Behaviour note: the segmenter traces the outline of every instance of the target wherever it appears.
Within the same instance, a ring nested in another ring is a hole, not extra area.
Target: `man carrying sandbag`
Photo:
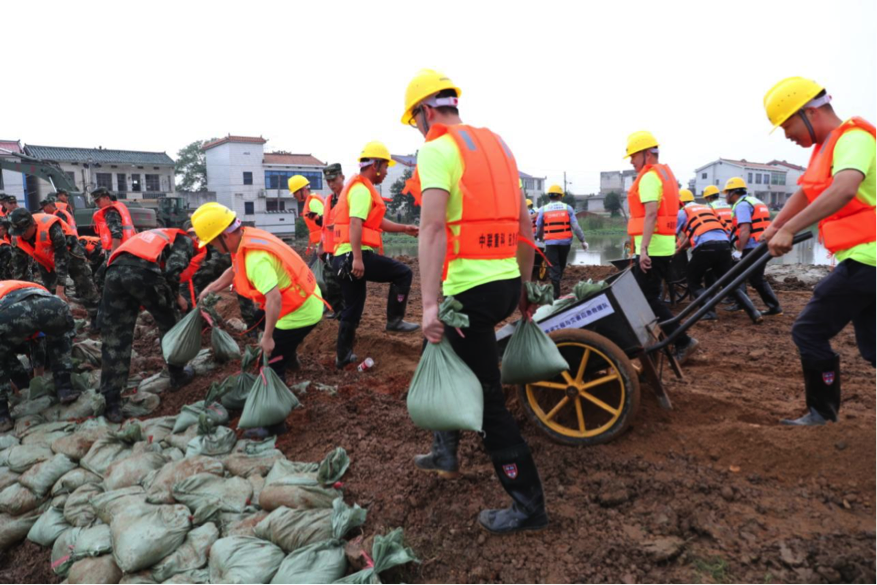
[[[515,160],[500,137],[488,130],[462,124],[457,107],[460,90],[444,74],[424,69],[407,86],[403,123],[416,127],[427,139],[418,154],[417,171],[410,185],[414,198],[422,198],[420,253],[424,335],[430,343],[439,343],[446,334],[454,350],[480,380],[484,393],[483,442],[493,461],[499,480],[514,502],[508,509],[481,511],[478,522],[490,532],[498,534],[544,529],[548,523],[541,480],[529,449],[506,405],[500,378],[495,327],[518,307],[523,314],[533,310],[526,296],[522,294],[522,280],[530,280],[533,261],[533,231],[525,200],[518,186],[518,173]],[[459,432],[436,432],[431,453],[415,458],[417,468],[447,475],[457,475]],[[445,296],[454,296],[471,322],[461,332],[444,326],[438,316],[438,298],[440,282]]]
[[[101,391],[106,400],[106,418],[113,423],[122,422],[121,392],[125,389],[129,375],[133,339],[136,322],[142,306],[152,315],[159,329],[160,337],[164,337],[177,322],[176,304],[184,312],[189,306],[180,293],[181,274],[188,268],[194,255],[194,244],[184,231],[177,229],[154,229],[137,234],[120,245],[108,258],[101,306],[102,356]],[[194,376],[192,368],[168,364],[172,389],[176,390],[188,384]]]
[[[75,327],[68,305],[45,288],[34,283],[14,280],[0,281],[0,434],[9,431],[13,426],[7,399],[12,376],[20,391],[27,386],[29,381],[17,357],[19,347],[34,342],[40,334],[45,335],[45,345],[52,370],[57,395],[61,403],[70,403],[77,399],[78,393],[74,391],[71,380],[73,366],[71,358],[72,342]]]
[[[244,227],[233,211],[220,204],[212,202],[200,206],[192,216],[192,223],[202,246],[210,245],[222,252],[231,255],[233,265],[201,292],[200,299],[212,292],[220,292],[233,285],[238,294],[254,301],[264,312],[264,331],[260,343],[263,353],[270,357],[271,367],[283,379],[287,368],[297,371],[300,367],[296,352],[299,345],[321,320],[324,303],[312,272],[297,253],[275,236],[258,228]]]

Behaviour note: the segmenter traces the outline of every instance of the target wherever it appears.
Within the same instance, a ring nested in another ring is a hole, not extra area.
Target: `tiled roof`
[[[96,163],[115,163],[141,165],[173,165],[174,161],[166,153],[103,149],[42,146],[26,144],[25,149],[26,154],[33,157],[61,162],[71,162],[86,163],[90,161]]]
[[[416,156],[412,155],[391,155],[392,158],[397,162],[406,166],[411,167],[416,166]]]
[[[263,164],[297,165],[312,166],[327,166],[321,161],[310,154],[296,154],[277,152],[279,153],[264,153]]]
[[[228,136],[209,142],[203,145],[201,150],[204,151],[226,143],[247,143],[264,144],[268,141],[261,137],[234,136],[229,134]]]
[[[783,170],[766,164],[750,162],[743,159],[739,160],[727,159],[718,159],[722,161],[730,163],[736,165],[745,167],[747,169],[759,170],[774,171],[784,172]]]
[[[784,160],[783,161],[773,160],[767,164],[774,166],[784,166],[791,169],[798,171],[806,171],[805,167],[804,167],[790,163]]]
[[[9,140],[0,140],[0,150],[11,151],[11,152],[20,153],[22,152],[20,141],[16,140],[15,141]],[[7,153],[0,152],[0,156]]]

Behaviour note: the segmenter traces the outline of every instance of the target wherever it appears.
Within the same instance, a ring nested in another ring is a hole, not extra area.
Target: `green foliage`
[[[574,209],[572,210],[576,210],[576,205],[577,203],[575,197],[571,194],[567,192],[562,198],[562,202],[568,205]]]
[[[729,573],[729,567],[727,561],[720,557],[716,556],[708,559],[695,559],[692,564],[695,571],[708,579],[713,583],[731,583],[737,581]]]
[[[201,149],[204,144],[215,139],[208,140],[196,140],[180,150],[177,154],[177,159],[175,163],[175,175],[182,175],[182,178],[178,180],[176,186],[178,191],[203,191],[207,189],[207,175],[205,154]]]
[[[387,203],[390,219],[395,221],[395,217],[397,213],[401,212],[405,218],[409,221],[420,217],[420,207],[415,204],[413,196],[401,193],[405,186],[405,182],[411,177],[413,173],[411,169],[407,169],[402,176],[391,185],[390,190],[393,200]]]
[[[623,206],[621,198],[619,194],[613,191],[606,195],[604,202],[604,209],[610,212],[612,217],[618,217],[623,211]]]

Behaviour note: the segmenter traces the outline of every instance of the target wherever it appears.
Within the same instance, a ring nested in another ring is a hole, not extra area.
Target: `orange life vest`
[[[733,222],[734,216],[732,208],[729,206],[719,206],[711,204],[708,204],[716,214],[720,221],[725,232],[729,235],[733,232]]]
[[[64,202],[59,201],[55,201],[55,205],[57,209],[62,210],[66,212],[70,212],[69,204]]]
[[[630,217],[628,223],[628,234],[632,236],[643,236],[645,216],[645,205],[640,201],[639,186],[641,180],[649,171],[654,170],[661,181],[662,187],[662,195],[658,210],[658,214],[654,233],[661,235],[676,235],[676,221],[679,208],[678,200],[679,196],[678,184],[674,175],[667,165],[659,164],[652,164],[644,167],[640,172],[628,193],[628,202],[630,210]]]
[[[193,280],[195,274],[200,268],[208,253],[208,247],[200,248],[190,261],[190,262],[186,269],[181,273],[180,280],[181,284],[187,285],[190,295],[190,303],[194,306],[197,302],[197,298],[195,292]]]
[[[0,217],[6,217],[7,214],[6,214],[5,210],[6,209],[1,206],[0,207]]]
[[[260,308],[265,309],[265,296],[254,287],[247,277],[245,264],[246,254],[250,251],[266,251],[277,258],[290,279],[290,287],[280,290],[282,301],[280,318],[299,309],[314,292],[316,287],[316,281],[314,275],[298,254],[281,240],[268,232],[255,228],[245,227],[237,252],[233,257],[234,279],[233,283],[237,293],[256,302]]]
[[[322,203],[323,201],[319,195],[312,193],[304,200],[302,217],[309,231],[309,247],[317,244],[320,242],[322,233],[322,227],[318,224],[316,220],[309,217],[309,207],[312,200],[316,200]]]
[[[120,202],[114,202],[101,209],[96,210],[93,215],[93,222],[95,231],[100,238],[102,245],[105,250],[110,250],[112,247],[112,235],[107,225],[105,215],[108,210],[114,209],[120,214],[122,222],[122,241],[123,243],[135,235],[135,230],[131,216],[126,206]]]
[[[65,222],[55,215],[39,213],[32,215],[37,227],[33,246],[18,235],[14,237],[15,245],[32,257],[49,272],[54,272],[55,268],[54,248],[49,233],[51,226],[56,223],[60,224],[65,235],[77,237],[75,231]]]
[[[3,299],[5,296],[14,291],[26,288],[35,288],[43,291],[48,292],[46,288],[38,284],[32,282],[13,280],[4,280],[0,282],[0,299]]]
[[[57,208],[56,215],[68,224],[74,231],[78,233],[78,232],[74,217],[69,211]]]
[[[333,195],[329,194],[324,202],[324,211],[323,218],[322,235],[324,252],[330,254],[334,254],[336,247],[334,232],[335,220],[338,204],[333,207],[332,202]]]
[[[746,195],[741,198],[734,206],[734,210],[739,205],[745,202],[750,205],[753,209],[751,216],[751,222],[749,239],[758,242],[761,234],[770,226],[770,212],[766,204],[753,197]],[[736,212],[732,224],[732,229],[733,233],[732,240],[736,241],[740,239],[740,225],[737,221]]]
[[[463,172],[459,185],[462,196],[462,215],[460,219],[446,224],[447,236],[447,248],[443,277],[446,278],[449,263],[456,259],[506,259],[516,256],[520,229],[521,195],[518,170],[513,155],[500,137],[486,128],[477,128],[463,124],[450,126],[435,124],[430,130],[426,138],[427,143],[449,133],[457,146],[462,160]],[[411,179],[406,182],[406,192],[412,195],[419,204],[422,195],[419,174],[416,170]],[[459,235],[453,233],[452,227],[459,227]]]
[[[714,209],[707,205],[699,204],[688,204],[683,209],[686,215],[685,233],[689,239],[692,249],[695,245],[695,238],[707,232],[717,230],[725,231],[722,223]]]
[[[93,253],[98,246],[101,246],[101,241],[99,237],[93,236],[79,236],[78,238],[81,243],[88,254]]]
[[[875,224],[877,217],[875,207],[854,198],[837,212],[819,222],[819,236],[826,248],[833,253],[851,248],[858,245],[875,241]],[[875,137],[875,126],[862,118],[854,117],[832,131],[821,146],[815,147],[807,169],[798,182],[807,198],[811,203],[833,183],[832,171],[833,155],[837,142],[846,132],[857,129],[865,130]]]
[[[382,231],[380,227],[386,211],[386,205],[380,195],[374,187],[370,180],[358,174],[351,178],[340,195],[334,218],[334,246],[350,243],[350,222],[348,193],[355,184],[362,184],[368,189],[371,196],[372,206],[370,213],[363,223],[361,244],[382,250]]]
[[[126,253],[151,262],[157,262],[162,252],[167,246],[172,244],[179,235],[187,236],[185,232],[179,229],[171,228],[158,228],[136,234],[121,245],[111,253],[107,262],[109,267],[120,254]]]
[[[543,208],[543,239],[547,241],[571,239],[573,234],[569,217],[568,209],[558,209],[549,211]]]

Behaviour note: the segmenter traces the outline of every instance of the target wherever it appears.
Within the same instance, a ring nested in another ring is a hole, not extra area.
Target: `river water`
[[[586,238],[589,244],[589,251],[584,251],[578,243],[571,249],[569,263],[577,265],[608,265],[610,261],[624,258],[624,244],[629,238],[623,235],[597,236],[588,236],[586,232]],[[774,258],[769,262],[773,264],[808,264],[827,265],[832,262],[825,247],[815,238],[797,245],[790,253],[780,258]],[[385,253],[392,256],[405,255],[417,257],[417,243],[409,244],[386,244]]]

